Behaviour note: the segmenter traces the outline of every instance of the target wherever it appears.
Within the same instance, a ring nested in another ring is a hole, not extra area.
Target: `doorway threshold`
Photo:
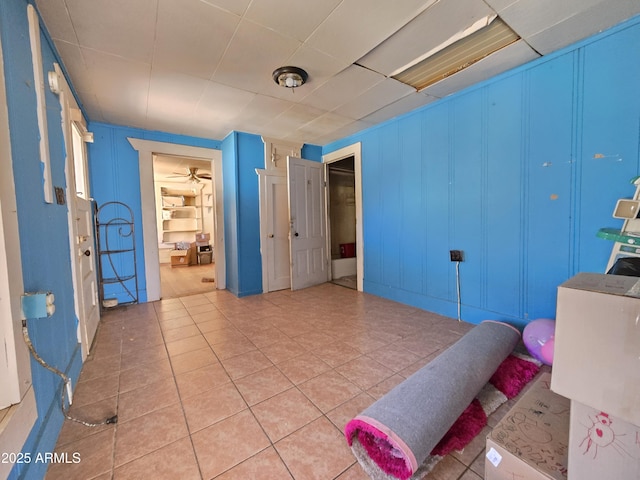
[[[357,275],[348,275],[350,276],[346,276],[335,279],[333,279],[331,283],[338,285],[355,290],[357,290]]]

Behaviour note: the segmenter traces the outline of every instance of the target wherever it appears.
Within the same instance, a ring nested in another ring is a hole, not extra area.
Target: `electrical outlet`
[[[459,250],[450,250],[450,260],[453,262],[462,262],[463,260],[463,251]]]

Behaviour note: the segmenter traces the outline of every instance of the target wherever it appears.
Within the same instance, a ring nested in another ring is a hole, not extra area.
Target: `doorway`
[[[222,178],[222,155],[220,150],[132,138],[128,138],[129,142],[138,153],[140,177],[140,190],[142,209],[143,240],[145,253],[144,262],[147,302],[159,300],[161,296],[161,286],[159,262],[159,256],[153,175],[153,155],[158,153],[193,158],[210,161],[212,174],[214,202],[214,231],[215,239],[212,239],[215,274],[215,289],[226,289],[226,271],[223,212],[224,208]]]
[[[160,276],[161,298],[165,299],[210,292],[215,290],[215,262],[212,242],[215,238],[214,225],[215,199],[210,160],[161,154],[153,154],[153,170]]]
[[[328,203],[328,215],[330,231],[331,282],[352,289],[357,289],[356,242],[356,210],[355,187],[354,156],[349,157],[327,164]]]
[[[330,211],[327,216],[331,242],[331,259],[333,264],[334,256],[333,237],[335,229],[341,230],[342,222],[350,225],[345,231],[355,228],[355,242],[351,232],[348,237],[339,234],[335,253],[339,262],[344,259],[343,263],[347,265],[355,263],[355,288],[359,291],[363,291],[364,285],[364,251],[362,201],[362,167],[361,144],[358,142],[330,153],[323,156],[323,162],[327,169],[327,177],[331,183],[330,173],[333,165],[335,177],[344,176],[344,179],[334,181],[347,183],[346,178],[353,179],[353,185],[349,179],[350,187],[343,189],[345,194],[344,203],[349,203],[348,209],[344,209],[344,217],[337,220],[338,224],[334,227]],[[346,275],[339,269],[336,273],[336,278],[347,276],[350,288],[354,281],[352,274]],[[341,251],[341,243],[350,244],[344,246]],[[337,172],[343,170],[343,174]],[[328,203],[332,202],[331,198]]]

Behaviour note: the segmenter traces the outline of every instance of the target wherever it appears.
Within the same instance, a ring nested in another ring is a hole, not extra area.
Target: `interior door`
[[[97,294],[97,283],[93,219],[92,202],[76,196],[76,237],[76,259],[78,267],[78,282],[81,290],[78,294],[80,314],[79,324],[81,343],[88,353],[98,326],[100,315]]]
[[[265,242],[268,268],[268,292],[291,288],[289,241],[289,217],[287,185],[287,180],[285,176],[266,175],[265,179],[267,192],[266,199],[267,229]]]
[[[319,284],[328,281],[328,265],[326,223],[324,164],[295,157],[287,157],[287,167],[289,210],[289,233],[290,255],[291,289],[295,290]]]

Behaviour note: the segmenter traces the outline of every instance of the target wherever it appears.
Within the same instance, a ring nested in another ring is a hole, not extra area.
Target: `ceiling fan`
[[[211,180],[211,174],[207,173],[198,174],[199,167],[189,167],[186,169],[186,173],[182,173],[174,172],[174,175],[169,176],[168,178],[178,178],[183,177],[188,181],[194,183],[199,183],[202,179],[207,180]]]

